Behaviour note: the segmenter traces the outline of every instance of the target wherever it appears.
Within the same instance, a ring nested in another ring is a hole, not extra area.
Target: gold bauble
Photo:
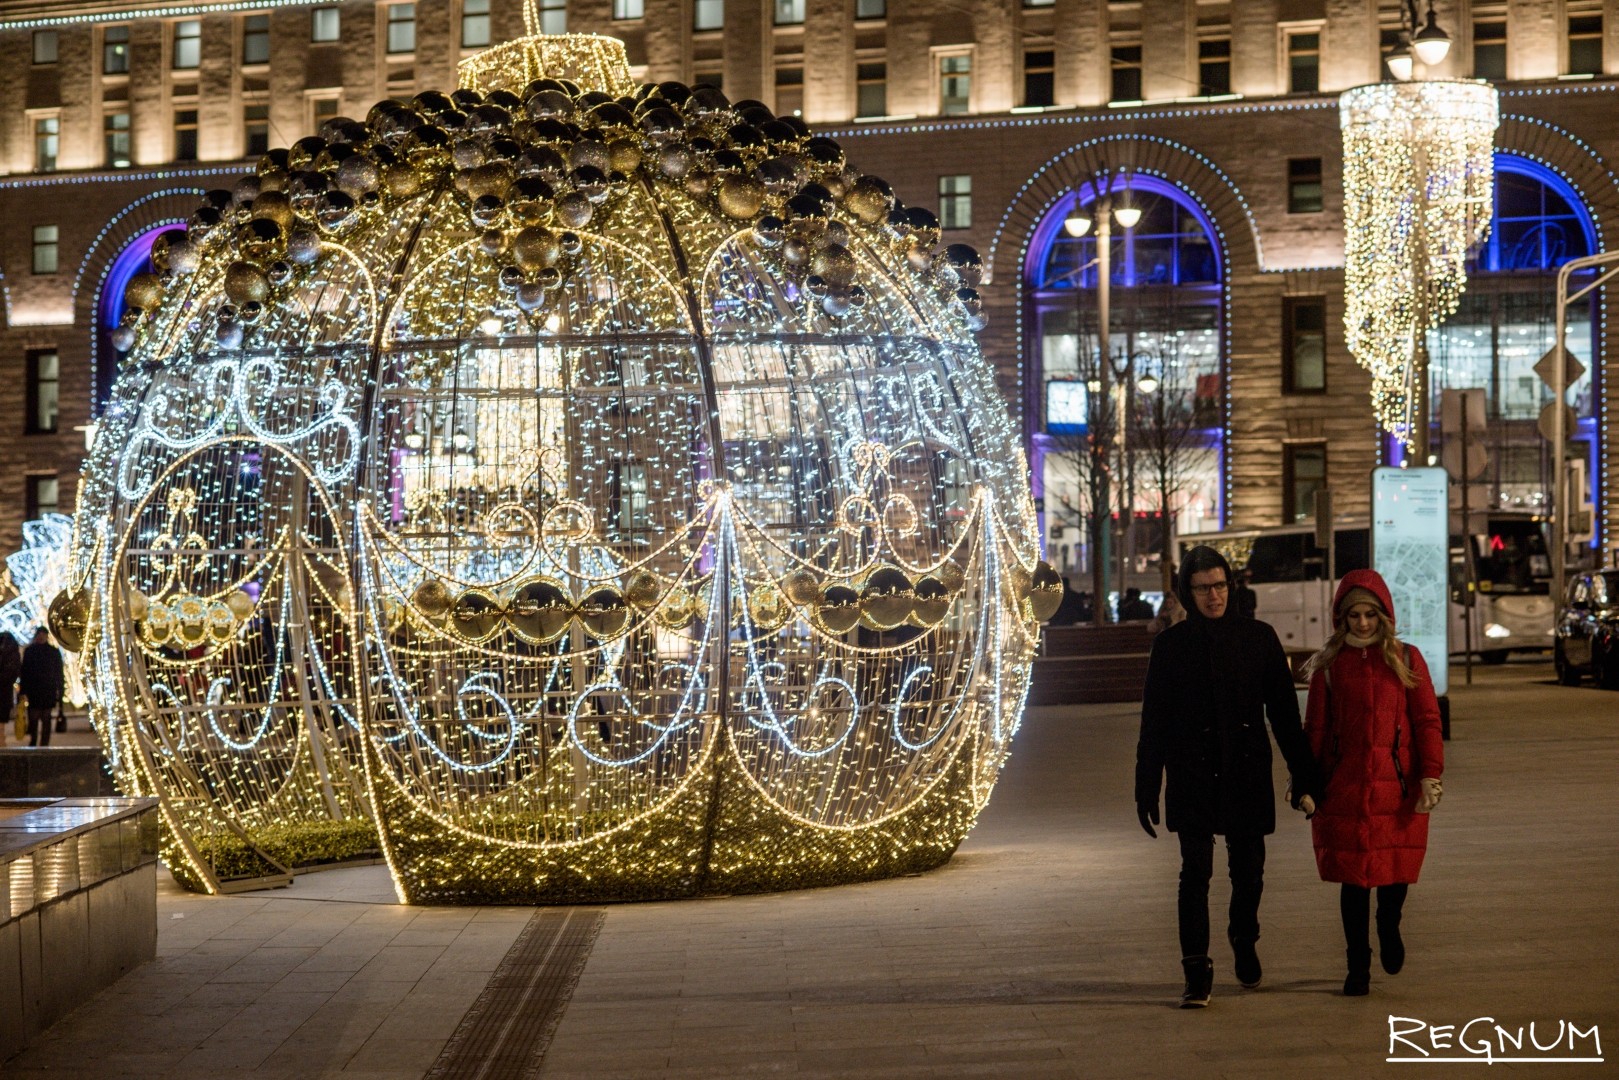
[[[860,595],[850,585],[830,583],[822,588],[814,613],[817,623],[828,632],[834,634],[843,634],[853,629],[861,619]]]
[[[175,635],[184,646],[193,647],[203,644],[208,636],[207,609],[201,598],[194,595],[186,595],[179,598],[173,609],[177,617]]]
[[[278,258],[285,252],[285,238],[282,226],[269,218],[256,217],[239,228],[236,233],[237,246],[243,258],[262,265]]]
[[[379,601],[379,605],[381,620],[385,631],[389,633],[397,633],[405,623],[407,611],[405,603],[398,597],[390,595],[383,595]]]
[[[628,139],[609,140],[608,147],[611,170],[628,175],[633,174],[640,166],[642,159],[642,150],[636,142]]]
[[[511,254],[517,265],[527,270],[532,270],[555,266],[562,258],[562,248],[560,238],[553,230],[539,226],[530,226],[519,231],[511,244]]]
[[[52,601],[47,612],[47,621],[52,634],[63,647],[77,653],[82,647],[91,612],[90,595],[86,589],[79,588],[60,592]]]
[[[225,293],[230,301],[238,305],[244,305],[251,302],[264,303],[270,296],[270,282],[264,271],[250,262],[236,260],[227,267],[225,279]]]
[[[814,573],[806,569],[798,569],[789,573],[782,581],[781,590],[791,602],[802,607],[814,601],[819,593],[819,581]]]
[[[766,630],[777,630],[792,617],[792,608],[787,599],[779,589],[772,585],[766,585],[752,590],[749,595],[749,613],[754,623],[759,627]]]
[[[429,578],[416,587],[412,595],[412,603],[428,620],[436,622],[447,614],[453,602],[453,598],[444,582],[436,578]]]
[[[473,643],[480,643],[494,636],[501,626],[501,609],[494,597],[483,589],[468,589],[457,597],[450,611],[447,624],[460,638]]]
[[[225,598],[224,603],[235,619],[240,622],[246,622],[253,614],[255,603],[251,595],[243,590],[238,589],[233,591]]]
[[[750,219],[762,208],[765,192],[764,185],[752,177],[732,175],[724,178],[718,186],[717,201],[721,212],[732,219],[743,220]]]
[[[162,300],[164,293],[162,280],[154,273],[139,273],[130,279],[125,292],[125,302],[131,307],[150,310],[156,307]]]
[[[213,601],[207,607],[205,621],[209,638],[216,644],[224,644],[232,638],[237,628],[238,624],[229,607],[223,601]]]
[[[910,621],[916,625],[927,628],[938,625],[948,614],[952,598],[951,592],[937,576],[926,575],[917,580],[914,590],[915,598]]]
[[[293,224],[295,214],[289,197],[281,191],[264,191],[252,200],[251,212],[254,218],[263,218],[273,221],[284,230]]]
[[[872,571],[863,585],[860,598],[861,620],[868,628],[883,631],[892,630],[904,623],[914,606],[915,595],[911,582],[901,570],[892,566],[882,566]]]
[[[624,597],[616,587],[602,586],[593,590],[580,601],[578,612],[579,618],[587,633],[598,639],[614,638],[623,631],[628,622],[630,612]]]
[[[131,585],[127,591],[128,596],[127,607],[131,620],[135,622],[142,622],[146,620],[150,611],[151,605],[149,598]]]
[[[809,266],[811,273],[819,276],[831,286],[840,289],[846,287],[853,282],[857,269],[857,261],[848,248],[841,245],[833,244],[819,250],[812,256]]]
[[[947,559],[931,572],[945,587],[952,594],[959,593],[965,585],[965,575],[959,564]]]
[[[666,629],[679,630],[688,627],[697,617],[699,612],[698,601],[689,590],[682,587],[676,587],[668,592],[654,614],[656,621]]]
[[[1043,560],[1037,563],[1031,578],[1028,595],[1029,608],[1035,620],[1041,622],[1049,620],[1056,612],[1062,600],[1064,591],[1061,577],[1049,563]]]
[[[506,162],[499,161],[486,163],[468,171],[466,175],[466,194],[473,199],[488,195],[505,199],[516,177],[513,168]]]
[[[412,196],[420,191],[423,185],[423,177],[411,166],[403,162],[396,162],[387,166],[383,171],[382,182],[384,188],[389,195],[399,199]]]
[[[865,177],[856,182],[846,193],[844,204],[849,213],[862,223],[872,225],[884,220],[892,207],[891,197],[884,191],[882,186],[871,178]]]
[[[631,576],[626,586],[624,595],[627,602],[634,607],[644,611],[657,605],[662,590],[658,577],[649,571],[640,571]]]
[[[161,645],[170,640],[174,627],[174,619],[172,611],[166,604],[159,602],[151,602],[141,627],[142,634],[152,645]]]
[[[574,612],[571,597],[559,582],[548,578],[535,578],[520,584],[514,593],[507,614],[507,619],[517,637],[531,644],[545,644],[558,640],[567,629]]]

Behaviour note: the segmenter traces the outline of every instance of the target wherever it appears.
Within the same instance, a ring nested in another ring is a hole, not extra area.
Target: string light
[[[1371,372],[1374,411],[1382,427],[1412,448],[1419,411],[1416,393],[1422,374],[1415,359],[1418,343],[1455,311],[1466,284],[1466,254],[1486,234],[1491,219],[1494,133],[1499,120],[1496,90],[1485,82],[1421,81],[1371,84],[1346,91],[1339,101],[1344,146],[1345,288],[1346,345],[1359,364]]]
[[[757,104],[674,83],[634,87],[621,43],[593,36],[532,36],[464,61],[458,91],[386,103],[267,156],[231,191],[208,192],[185,228],[157,238],[153,273],[132,279],[116,344],[128,351],[85,470],[69,586],[53,602],[53,623],[76,635],[93,685],[92,714],[124,790],[160,796],[176,875],[203,890],[309,858],[340,858],[370,829],[406,901],[560,902],[799,887],[913,872],[947,860],[988,798],[1020,718],[1038,626],[1061,598],[1060,578],[1040,561],[1026,464],[974,331],[984,326],[976,251],[938,245],[938,220],[847,165],[839,145]]]

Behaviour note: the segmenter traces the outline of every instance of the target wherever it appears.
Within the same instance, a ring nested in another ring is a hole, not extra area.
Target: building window
[[[414,52],[416,43],[415,3],[400,3],[387,6],[387,23],[386,46],[388,54],[401,54]]]
[[[1283,479],[1283,522],[1293,523],[1311,518],[1314,513],[1314,493],[1326,487],[1327,465],[1327,453],[1325,444],[1295,444],[1284,446]]]
[[[638,462],[618,462],[613,464],[611,473],[612,525],[621,532],[637,532],[647,530],[651,525],[646,464]]]
[[[35,147],[35,172],[50,172],[56,170],[60,132],[60,121],[58,116],[35,117],[34,125]]]
[[[644,18],[644,0],[613,0],[613,19],[618,20],[627,20]]]
[[[969,54],[942,55],[938,61],[939,81],[939,112],[943,115],[965,115],[969,110],[971,86],[971,69],[972,59]]]
[[[131,165],[130,115],[127,110],[122,109],[103,112],[104,142],[104,165],[110,168],[125,168]]]
[[[1319,93],[1320,55],[1320,33],[1291,33],[1287,37],[1288,88],[1290,93]]]
[[[311,43],[331,43],[340,41],[341,27],[340,9],[334,6],[314,8],[311,14]]]
[[[176,110],[174,116],[174,147],[173,158],[177,161],[195,161],[198,157],[198,110],[194,108]]]
[[[802,67],[778,67],[775,74],[775,111],[777,115],[800,115],[802,111],[803,97],[804,75]]]
[[[1506,79],[1507,53],[1507,25],[1503,20],[1473,23],[1473,74],[1475,78],[1491,80],[1502,80]]]
[[[339,98],[334,96],[320,96],[309,98],[309,129],[318,132],[325,121],[329,120],[338,116],[340,103]]]
[[[28,476],[25,498],[25,519],[30,521],[37,520],[45,515],[57,513],[59,509],[59,486],[56,474],[37,474]]]
[[[1048,50],[1024,52],[1024,82],[1023,105],[1029,107],[1051,106],[1055,103],[1054,90],[1054,51]]]
[[[242,47],[241,60],[244,65],[257,65],[268,64],[270,57],[269,15],[265,14],[245,16],[242,22]]]
[[[1140,46],[1124,46],[1111,48],[1111,84],[1110,101],[1139,101],[1142,97],[1142,76],[1141,63],[1142,51]]]
[[[58,58],[58,32],[54,30],[35,30],[32,36],[32,60],[34,64],[42,65],[56,63]]]
[[[857,65],[857,98],[856,115],[860,117],[872,117],[887,115],[886,94],[886,63],[862,63]]]
[[[34,274],[55,274],[58,270],[58,258],[59,228],[56,224],[38,225],[33,228],[32,255],[32,268]]]
[[[492,39],[490,0],[463,0],[461,11],[461,28],[460,39],[462,48],[480,48],[489,46]],[[615,1],[615,18],[619,4]]]
[[[1228,95],[1231,91],[1231,41],[1227,38],[1199,41],[1199,93],[1208,96]]]
[[[1289,214],[1318,213],[1323,210],[1322,158],[1318,158],[1288,159],[1288,210]]]
[[[1023,7],[1028,8],[1036,8],[1051,7],[1055,6],[1055,0],[1023,0]]]
[[[243,111],[244,123],[244,152],[247,157],[257,157],[267,153],[269,146],[269,106],[265,104],[246,104]]]
[[[1603,71],[1603,19],[1601,15],[1582,17],[1576,17],[1568,19],[1568,60],[1567,73],[1597,75]]]
[[[1284,297],[1283,305],[1283,392],[1288,393],[1320,393],[1326,391],[1326,300],[1324,296]]]
[[[939,177],[938,190],[938,212],[941,229],[965,229],[971,227],[971,175],[962,174]]]
[[[886,17],[886,0],[856,0],[856,19],[880,19]]]
[[[59,389],[59,356],[55,349],[29,350],[26,355],[27,407],[26,434],[55,433],[58,425]]]
[[[172,24],[172,50],[171,65],[174,70],[193,70],[200,66],[200,20],[192,19],[179,21]]]
[[[724,0],[694,0],[693,13],[693,29],[698,31],[722,29],[724,21]]]
[[[774,23],[779,26],[790,25],[802,25],[805,20],[805,0],[774,0]]]
[[[539,0],[540,16],[540,28],[542,33],[552,35],[567,33],[566,0]]]
[[[103,63],[102,70],[104,75],[127,74],[129,70],[129,48],[130,28],[126,25],[106,27],[103,33]]]

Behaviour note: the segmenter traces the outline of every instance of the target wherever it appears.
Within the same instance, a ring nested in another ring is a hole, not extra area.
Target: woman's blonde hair
[[[1356,589],[1346,596],[1334,616],[1334,632],[1320,650],[1307,661],[1302,670],[1304,678],[1309,681],[1317,671],[1328,671],[1345,643],[1348,633],[1347,612],[1355,603],[1371,602],[1377,615],[1377,636],[1384,660],[1405,688],[1416,687],[1418,680],[1408,664],[1406,645],[1398,639],[1394,623],[1382,606],[1367,598],[1364,590]]]

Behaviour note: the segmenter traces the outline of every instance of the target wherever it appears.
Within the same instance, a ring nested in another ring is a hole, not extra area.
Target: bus
[[[1486,532],[1466,537],[1452,534],[1450,557],[1451,611],[1449,648],[1457,656],[1467,648],[1467,619],[1472,621],[1472,651],[1487,663],[1503,663],[1512,652],[1550,650],[1554,640],[1555,603],[1550,590],[1551,569],[1545,521],[1534,513],[1493,510],[1484,515]],[[1350,571],[1370,567],[1370,531],[1367,521],[1343,519],[1335,523],[1330,579],[1327,552],[1316,546],[1314,523],[1184,535],[1178,538],[1180,554],[1202,543],[1221,551],[1236,571],[1245,573],[1256,595],[1258,616],[1273,625],[1286,649],[1319,649],[1331,632],[1330,605],[1339,579]],[[1472,544],[1474,571],[1469,583],[1464,540]]]

